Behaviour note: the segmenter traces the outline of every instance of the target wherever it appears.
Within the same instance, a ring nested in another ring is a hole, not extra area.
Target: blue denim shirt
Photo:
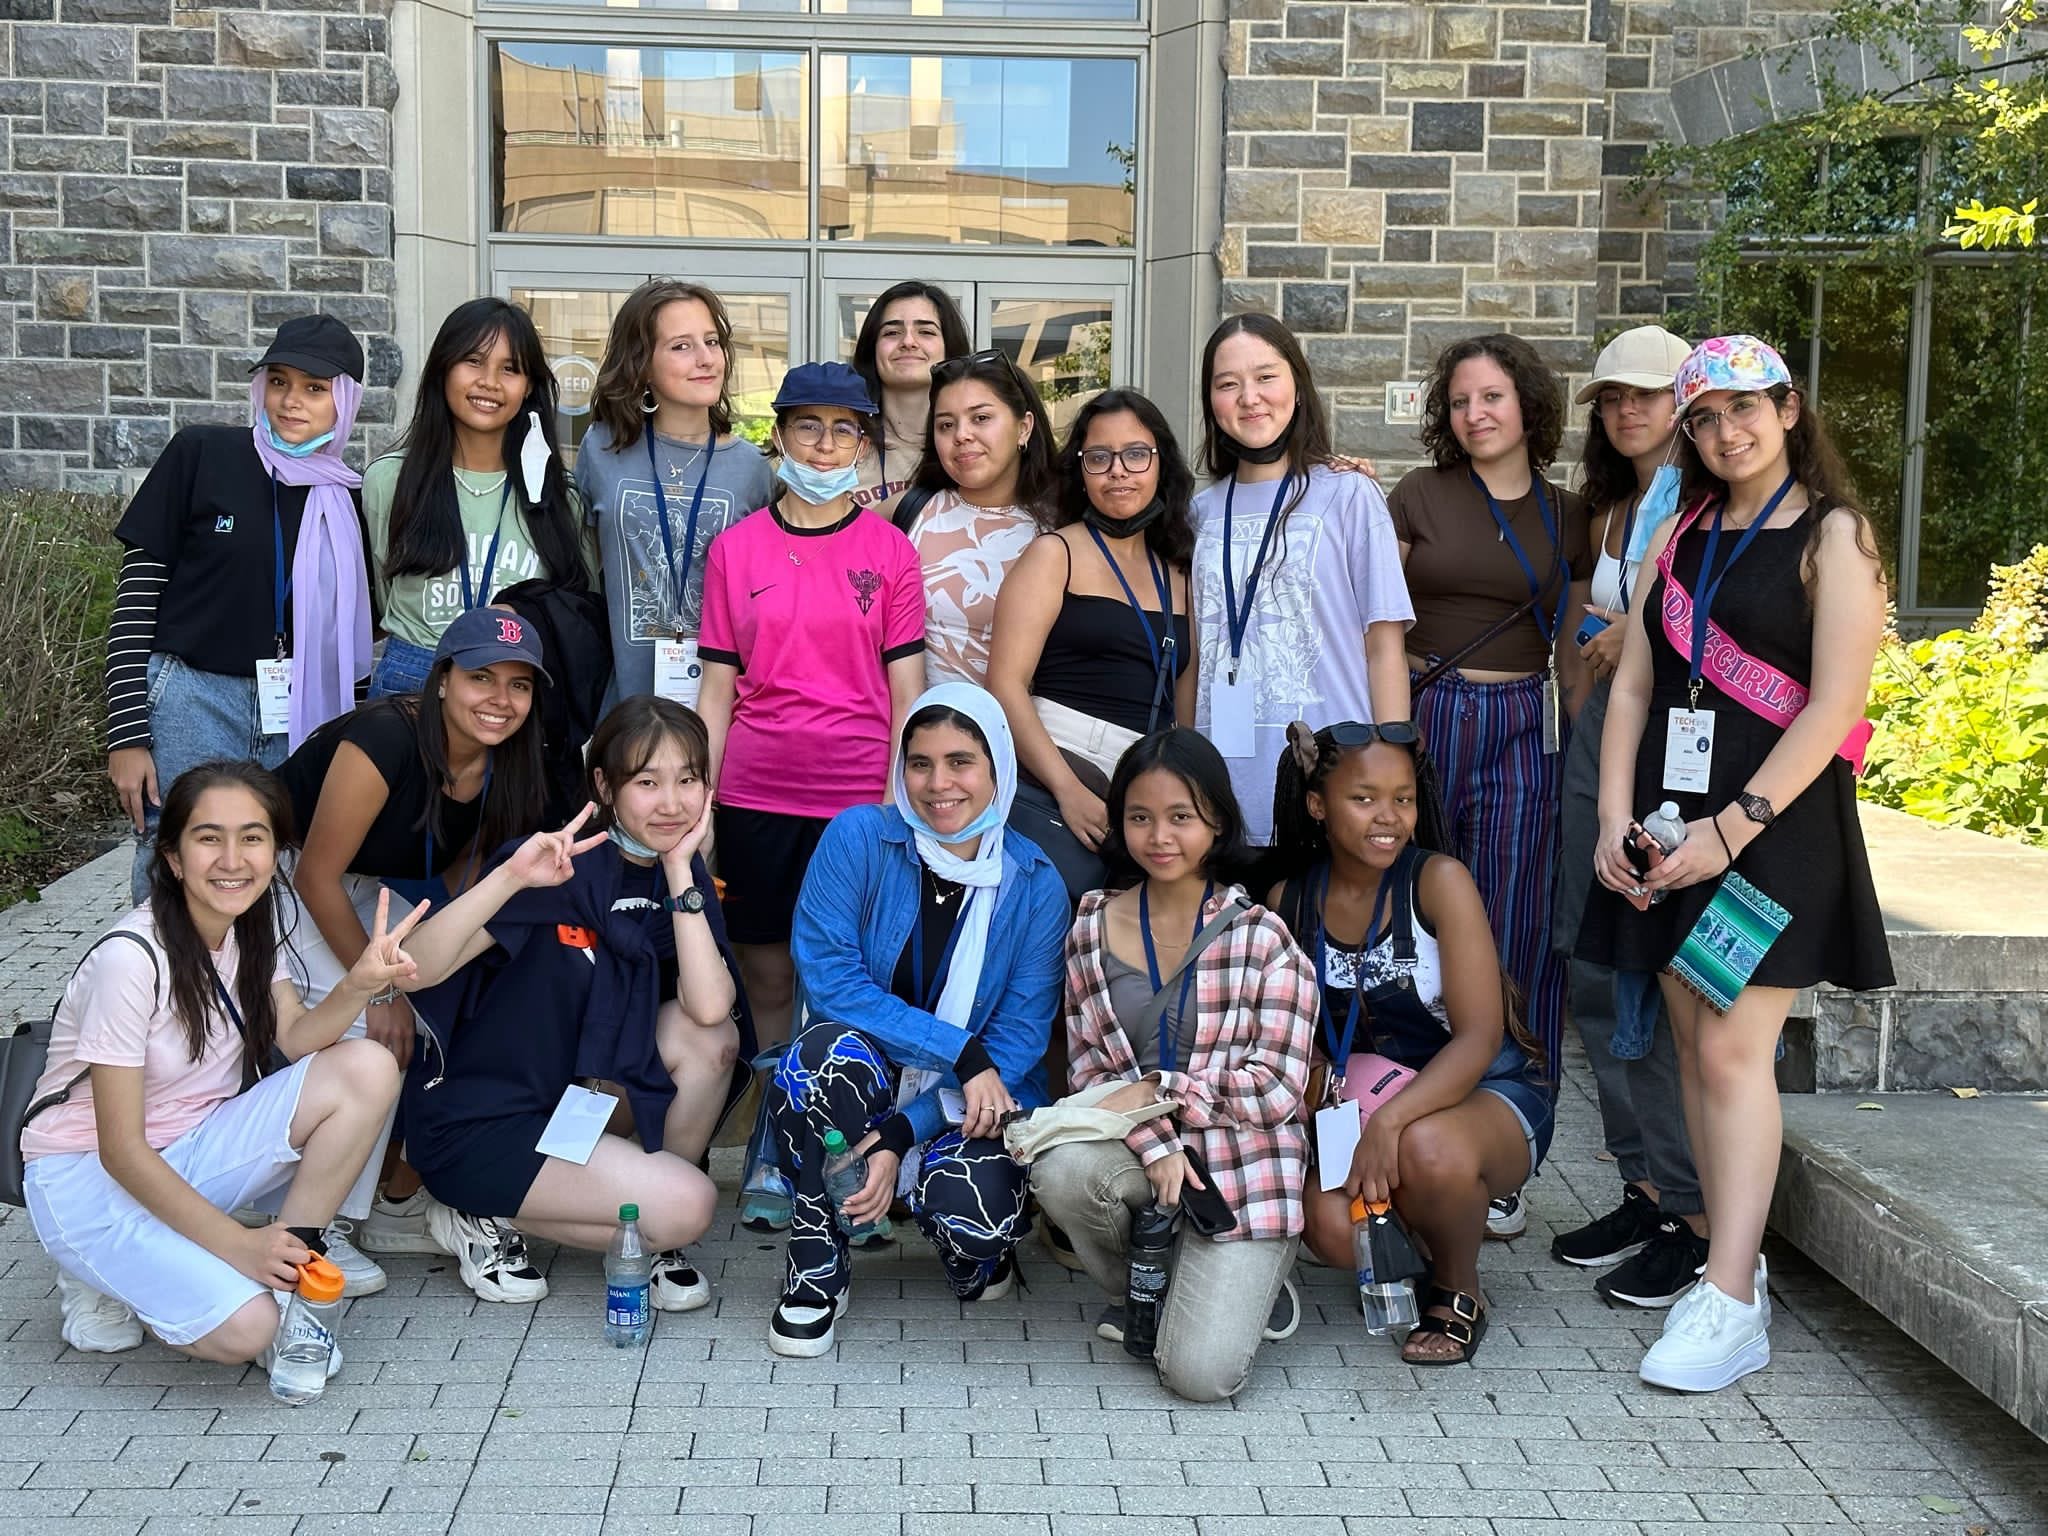
[[[893,807],[864,804],[833,818],[812,857],[796,908],[791,947],[802,994],[814,1017],[850,1026],[878,1041],[894,1065],[934,1070],[952,1084],[954,1064],[971,1038],[979,1037],[1011,1095],[1026,1109],[1048,1103],[1044,1059],[1051,1028],[1060,1015],[1064,981],[1064,949],[1071,916],[1063,881],[1046,855],[1014,830],[1004,833],[1004,867],[968,1028],[956,1027],[895,997],[890,984],[917,915],[922,870],[910,829]],[[903,1108],[920,1144],[940,1133],[946,1125],[936,1086]]]

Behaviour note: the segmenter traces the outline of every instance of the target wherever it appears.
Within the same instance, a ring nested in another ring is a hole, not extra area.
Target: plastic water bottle
[[[1376,1279],[1372,1249],[1372,1217],[1375,1211],[1361,1198],[1354,1198],[1350,1205],[1354,1226],[1354,1252],[1357,1283],[1367,1331],[1371,1335],[1384,1336],[1399,1328],[1412,1328],[1419,1321],[1419,1310],[1413,1287],[1408,1281],[1389,1282]]]
[[[619,1224],[605,1254],[606,1295],[605,1342],[620,1349],[644,1346],[650,1330],[651,1259],[637,1226],[638,1206],[630,1203],[619,1208]]]
[[[1170,1278],[1172,1230],[1177,1211],[1149,1202],[1134,1219],[1128,1261],[1123,1347],[1128,1354],[1141,1358],[1153,1358],[1165,1296]]]
[[[270,1373],[270,1391],[277,1400],[296,1407],[314,1401],[324,1393],[341,1308],[343,1277],[337,1267],[321,1256],[300,1267],[297,1287],[285,1308],[274,1343]]]
[[[868,1176],[867,1158],[851,1150],[843,1134],[835,1128],[826,1131],[823,1138],[825,1189],[836,1213],[838,1225],[851,1239],[858,1240],[876,1231],[875,1223],[862,1224],[854,1222],[844,1214],[844,1204],[865,1186]]]
[[[1676,802],[1667,801],[1661,803],[1655,813],[1643,819],[1641,826],[1658,844],[1667,857],[1686,840],[1687,833]],[[1651,904],[1661,903],[1668,895],[1668,891],[1658,890],[1651,894]]]

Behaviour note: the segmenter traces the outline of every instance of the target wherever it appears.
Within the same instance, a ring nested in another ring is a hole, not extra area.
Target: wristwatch
[[[706,909],[706,899],[704,893],[698,887],[690,886],[679,893],[671,896],[665,904],[672,913],[689,914],[701,914]]]
[[[1761,826],[1769,826],[1775,819],[1777,813],[1769,801],[1760,795],[1743,792],[1735,795],[1735,802],[1749,820]]]

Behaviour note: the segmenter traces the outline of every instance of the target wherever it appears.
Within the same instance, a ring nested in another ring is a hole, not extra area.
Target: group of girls
[[[1293,1332],[1295,1246],[1348,1266],[1351,1198],[1392,1199],[1432,1260],[1413,1364],[1470,1360],[1488,1323],[1476,1262],[1484,1235],[1509,1229],[1553,1132],[1565,962],[1551,942],[1561,755],[1595,676],[1617,669],[1599,760],[1597,877],[1572,953],[1632,979],[1663,968],[1722,868],[1775,818],[1800,831],[1751,858],[1834,838],[1837,870],[1863,870],[1851,798],[1815,745],[1861,697],[1856,657],[1870,594],[1841,594],[1869,543],[1812,412],[1755,343],[1711,354],[1688,397],[1688,503],[1812,532],[1793,565],[1806,631],[1753,642],[1813,679],[1806,727],[1727,730],[1711,788],[1744,796],[1640,882],[1620,846],[1657,775],[1638,741],[1669,709],[1665,636],[1614,586],[1615,642],[1576,635],[1596,578],[1586,502],[1546,479],[1566,426],[1561,384],[1526,342],[1494,335],[1450,347],[1429,380],[1423,440],[1434,461],[1383,499],[1368,472],[1338,457],[1300,344],[1269,317],[1228,319],[1205,348],[1203,461],[1216,482],[1200,494],[1164,413],[1132,389],[1089,399],[1059,445],[1031,380],[1001,352],[975,353],[943,289],[902,283],[869,309],[854,359],[791,368],[774,401],[773,462],[732,432],[728,319],[710,289],[657,279],[618,312],[572,481],[554,451],[554,385],[529,318],[494,299],[458,308],[435,341],[402,450],[370,467],[357,521],[340,453],[362,361],[331,319],[291,322],[258,369],[250,429],[181,432],[121,526],[129,550],[109,667],[113,775],[143,832],[147,909],[159,933],[233,890],[272,927],[280,1012],[321,1020],[290,1042],[360,1060],[363,1033],[398,1060],[345,1177],[324,1177],[261,1273],[133,1148],[171,1148],[148,1108],[166,1091],[203,1125],[238,1099],[225,1081],[203,1105],[142,1070],[125,1096],[83,1029],[50,1073],[84,1073],[124,1191],[128,1246],[177,1235],[248,1279],[275,1280],[282,1258],[324,1249],[361,1294],[385,1283],[370,1252],[446,1252],[487,1300],[545,1295],[522,1234],[598,1248],[630,1199],[657,1245],[655,1304],[686,1311],[710,1299],[685,1250],[713,1219],[703,1156],[759,1045],[772,1051],[759,1136],[787,1194],[788,1263],[768,1342],[792,1356],[824,1352],[850,1297],[849,1235],[904,1203],[964,1302],[1008,1293],[1030,1191],[1114,1299],[1134,1209],[1212,1185],[1235,1221],[1187,1232],[1158,1354],[1167,1384],[1195,1398],[1235,1392],[1260,1341]],[[1804,929],[1739,1004],[1741,1049],[1688,998],[1666,996],[1708,1211],[1728,1205],[1690,1337],[1752,1315],[1732,1278],[1761,1237],[1755,1036],[1805,980],[1875,977],[1862,920],[1850,935]],[[67,1269],[66,1338],[106,1349],[150,1326],[194,1349],[250,1298],[196,1331],[129,1270],[79,1249]],[[1000,1136],[1019,1112],[1119,1079],[1104,1104],[1134,1120],[1123,1141],[1057,1146],[1026,1173]],[[127,996],[136,1038],[165,1029],[195,1060],[240,1029],[260,1071],[272,1044],[198,988]],[[1308,1128],[1366,1052],[1415,1072],[1323,1176]],[[557,1103],[580,1080],[614,1089],[618,1112],[582,1162],[538,1150]],[[174,766],[250,757],[282,771],[204,769],[241,822],[156,815]],[[835,1209],[823,1182],[825,1134],[836,1129],[868,1160],[865,1186]],[[186,847],[227,826],[270,851],[225,877]],[[195,590],[256,586],[270,557],[273,633]],[[387,634],[369,705],[350,712],[375,610]],[[400,947],[385,916],[392,893],[434,909]],[[66,994],[82,1017],[104,996],[97,955]],[[1745,575],[1716,625],[1764,614]],[[1688,887],[1642,917],[1608,896]],[[31,1203],[46,1239],[70,1220],[56,1198]],[[302,1146],[280,1141],[261,1203]],[[1747,489],[1765,471],[1787,481],[1767,507]],[[260,1328],[197,1351],[237,1359]],[[1799,912],[1808,875],[1776,896]]]

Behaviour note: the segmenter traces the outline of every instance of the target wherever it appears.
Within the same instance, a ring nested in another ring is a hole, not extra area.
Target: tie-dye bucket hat
[[[1755,336],[1738,334],[1710,339],[1697,345],[1679,366],[1673,384],[1678,415],[1683,416],[1703,394],[1718,390],[1763,392],[1775,386],[1792,384],[1792,377],[1778,350]]]

